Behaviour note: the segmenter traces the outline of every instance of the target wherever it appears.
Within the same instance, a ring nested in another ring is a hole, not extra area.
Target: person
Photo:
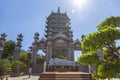
[[[29,71],[29,79],[31,76],[32,72],[32,68],[30,66]]]

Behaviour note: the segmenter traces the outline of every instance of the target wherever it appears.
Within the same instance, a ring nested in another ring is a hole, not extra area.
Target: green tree
[[[9,40],[4,43],[4,48],[2,56],[2,59],[6,58],[11,59],[12,59],[13,54],[14,52],[15,46],[15,42],[11,40]]]
[[[11,68],[11,64],[8,59],[4,59],[0,60],[0,75],[3,75],[10,74],[11,70],[12,72]]]
[[[30,56],[29,58],[30,53],[26,52],[21,52],[19,56],[19,60],[26,64],[27,64],[28,67],[30,64]]]
[[[23,73],[25,69],[26,69],[27,65],[21,61],[13,61],[11,64],[12,69],[12,73],[17,75],[18,77],[22,71]]]
[[[37,60],[36,58],[37,64],[39,64],[44,63],[45,59],[45,56],[37,55]]]
[[[89,34],[83,38],[81,45],[83,54],[82,56],[78,58],[78,61],[83,64],[92,65],[96,66],[97,70],[97,73],[93,74],[94,77],[99,78],[108,78],[109,80],[114,77],[120,77],[120,69],[119,65],[120,67],[120,63],[119,52],[120,48],[119,45],[118,47],[116,43],[119,39],[120,41],[120,30],[118,29],[120,25],[120,16],[114,16],[110,17],[106,19],[100,24],[97,26],[98,30],[99,31]],[[99,49],[103,50],[104,59],[103,60],[99,60],[99,54],[98,56],[97,52]]]

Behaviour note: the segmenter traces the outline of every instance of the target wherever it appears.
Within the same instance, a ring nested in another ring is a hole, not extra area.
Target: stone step
[[[92,80],[92,78],[91,74],[87,73],[79,72],[44,72],[46,73],[42,73],[39,78],[39,80]]]
[[[72,74],[74,75],[70,74],[72,75],[67,74],[69,75],[65,74],[67,75],[60,75],[62,74],[56,75],[50,75],[46,74],[48,75],[44,74],[46,75],[41,75],[41,77],[51,78],[55,77],[59,78],[63,78],[70,77],[68,78],[72,77],[71,78],[77,77],[80,78],[78,77],[82,78],[80,77],[84,78],[85,77],[86,78],[91,76],[89,75],[78,75]]]
[[[42,79],[38,79],[41,80],[93,80],[89,78],[40,78]]]

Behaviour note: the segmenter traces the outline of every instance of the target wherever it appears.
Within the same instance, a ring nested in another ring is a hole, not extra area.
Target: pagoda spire
[[[60,7],[58,7],[57,13],[60,13]]]

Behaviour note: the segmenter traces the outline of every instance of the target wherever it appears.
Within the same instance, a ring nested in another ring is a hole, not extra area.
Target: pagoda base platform
[[[41,74],[38,80],[92,80],[92,78],[91,74],[82,72],[45,72]]]

